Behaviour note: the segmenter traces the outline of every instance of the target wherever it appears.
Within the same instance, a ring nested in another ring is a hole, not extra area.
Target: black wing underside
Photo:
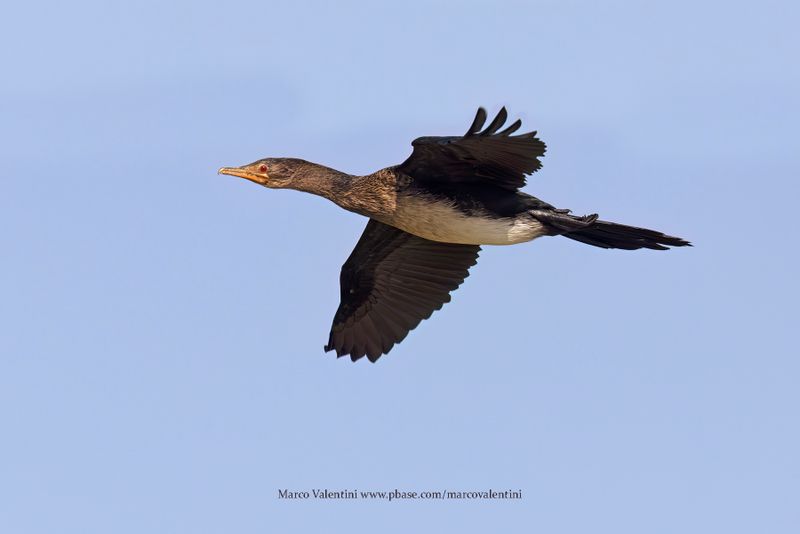
[[[480,246],[445,243],[427,240],[371,219],[368,223],[358,243],[342,268],[340,277],[341,301],[334,318],[326,351],[335,350],[339,357],[349,355],[354,362],[365,355],[373,362],[405,338],[408,332],[450,300],[450,292],[458,288],[468,275],[468,269],[477,262]]]
[[[463,137],[419,137],[412,142],[413,151],[410,157],[399,166],[399,170],[421,181],[460,183],[488,183],[514,192],[525,185],[525,175],[533,173],[541,167],[540,157],[544,155],[547,146],[533,132],[513,135],[522,125],[520,119],[500,131],[507,118],[507,111],[503,107],[495,118],[485,129],[481,130],[487,118],[486,110],[479,108],[472,125]]]

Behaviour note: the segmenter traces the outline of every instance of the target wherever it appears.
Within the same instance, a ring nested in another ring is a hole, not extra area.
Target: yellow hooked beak
[[[258,184],[263,185],[268,181],[269,177],[266,172],[262,173],[255,172],[246,168],[238,167],[223,167],[218,170],[218,174],[222,174],[234,176],[246,179]]]

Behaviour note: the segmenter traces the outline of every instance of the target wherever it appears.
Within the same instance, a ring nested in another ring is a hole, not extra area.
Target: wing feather
[[[484,108],[480,107],[477,112],[473,122],[469,129],[465,134],[465,137],[473,135],[479,131],[483,126],[487,118],[487,114]]]
[[[350,355],[353,362],[365,356],[374,361],[404,339],[411,330],[450,300],[450,292],[458,288],[468,274],[468,269],[476,263],[480,246],[443,243],[427,240],[371,219],[354,250],[343,266],[340,278],[341,286],[341,301],[334,318],[326,351],[335,350],[338,356]]]
[[[508,118],[507,110],[503,107],[487,127],[481,130],[487,119],[486,111],[480,107],[471,126],[463,137],[419,137],[412,142],[413,152],[405,162],[398,166],[398,170],[422,182],[457,183],[482,183],[514,191],[525,185],[525,176],[538,170],[541,166],[540,158],[545,154],[546,146],[537,136],[537,132],[533,132],[511,135],[522,127],[522,122],[518,119],[505,129],[498,132]]]

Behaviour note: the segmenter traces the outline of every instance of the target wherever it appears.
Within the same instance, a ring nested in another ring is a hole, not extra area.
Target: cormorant
[[[508,116],[504,107],[484,130],[487,112],[480,107],[471,126],[463,136],[421,137],[412,142],[413,152],[405,162],[365,176],[355,176],[296,158],[265,158],[240,167],[222,167],[218,173],[241,177],[269,188],[289,188],[323,196],[345,209],[370,218],[361,237],[340,271],[341,298],[325,351],[335,350],[338,357],[349,355],[354,362],[364,356],[373,362],[405,338],[408,332],[450,300],[450,292],[458,288],[476,262],[481,245],[509,245],[530,241],[538,237],[560,235],[601,248],[666,250],[669,246],[687,246],[688,241],[656,231],[599,220],[598,215],[574,216],[518,189],[525,185],[525,176],[539,170],[546,147],[535,132],[512,135],[522,126],[519,119],[500,132]]]

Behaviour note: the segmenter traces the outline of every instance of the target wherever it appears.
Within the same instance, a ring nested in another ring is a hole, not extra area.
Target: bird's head
[[[303,160],[292,158],[266,158],[238,167],[221,167],[217,173],[241,177],[268,188],[292,188],[298,177],[303,174],[306,167],[311,164]]]

